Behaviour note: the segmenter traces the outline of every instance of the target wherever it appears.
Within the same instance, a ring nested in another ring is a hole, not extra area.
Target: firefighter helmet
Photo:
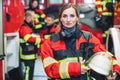
[[[109,75],[111,70],[112,70],[112,56],[109,54],[105,52],[99,52],[95,54],[89,59],[88,65],[91,69],[100,74],[107,76]]]

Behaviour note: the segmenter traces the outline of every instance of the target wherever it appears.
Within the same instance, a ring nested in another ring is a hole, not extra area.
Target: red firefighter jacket
[[[81,50],[79,49],[83,47],[82,44],[83,43],[88,42],[88,40],[83,37],[85,36],[81,35],[87,32],[83,32],[78,29],[76,41],[76,53],[78,52],[79,53],[83,53],[76,56],[71,55],[75,53],[72,53],[67,50],[66,45],[64,40],[60,35],[59,33],[53,35],[44,42],[41,47],[42,59],[44,68],[46,73],[50,78],[54,78],[55,79],[57,78],[64,79],[72,77],[77,77],[81,75],[80,72],[81,74],[81,68],[80,70],[81,65],[79,61],[80,61],[84,58],[80,55],[85,55],[83,54],[85,53],[81,52],[85,50]],[[94,53],[97,52],[106,51],[105,49],[98,39],[93,35],[92,34],[90,40],[89,38],[89,43],[94,44],[94,45],[95,46],[90,48],[92,49]],[[115,63],[114,67],[114,71],[119,72],[120,72],[120,69],[118,65],[115,65],[118,63]]]
[[[20,37],[23,38],[26,42],[35,43],[36,43],[36,44],[41,42],[42,41],[44,40],[40,39],[39,35],[36,35],[33,29],[33,25],[30,24],[25,21],[25,23],[20,27],[19,32]]]
[[[56,32],[56,24],[52,24],[54,25],[48,26],[44,29],[40,31],[40,37],[43,38],[47,39],[47,36],[48,38],[51,34]]]
[[[19,31],[20,39],[20,47],[21,45],[20,52],[20,58],[24,60],[32,60],[36,59],[36,54],[38,51],[39,46],[40,48],[40,43],[44,42],[42,41],[44,40],[40,38],[38,33],[37,35],[36,32],[35,33],[34,28],[32,24],[28,23],[25,21],[24,20],[24,24],[20,27]]]

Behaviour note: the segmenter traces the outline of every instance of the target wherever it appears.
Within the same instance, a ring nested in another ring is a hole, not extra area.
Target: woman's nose
[[[70,21],[70,18],[68,16],[67,21]]]

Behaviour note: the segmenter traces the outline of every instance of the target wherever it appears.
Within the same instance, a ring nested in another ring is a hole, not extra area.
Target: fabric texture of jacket
[[[87,59],[96,52],[106,51],[105,49],[98,39],[93,35],[92,34],[90,39],[86,39],[85,38],[84,34],[88,33],[89,35],[90,33],[82,31],[81,30],[77,28],[76,33],[75,31],[74,38],[72,39],[68,39],[63,37],[62,35],[61,37],[62,31],[60,31],[60,32],[53,35],[49,38],[43,43],[41,48],[42,58],[43,63],[45,71],[49,77],[55,79],[76,80],[78,79],[79,80],[88,80],[84,77],[81,78],[81,76],[84,76],[80,74],[81,72],[81,66],[83,66],[79,63],[84,59],[82,58]],[[119,71],[117,63],[115,63],[114,68],[115,66],[114,71],[119,72],[120,72],[120,69]],[[88,54],[84,51],[87,51],[83,49],[88,48],[89,50],[89,54]],[[73,41],[73,43],[70,43],[70,44],[74,44],[73,45],[69,45],[69,44],[69,40]],[[89,47],[89,48],[87,47],[88,45]],[[89,42],[87,41],[89,40]],[[69,47],[70,46],[72,47]]]

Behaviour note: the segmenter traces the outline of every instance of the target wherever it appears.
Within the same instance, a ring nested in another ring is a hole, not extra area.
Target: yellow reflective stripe
[[[25,80],[29,80],[29,75],[30,67],[28,65],[26,68],[25,76]]]
[[[57,63],[57,61],[51,57],[48,57],[44,59],[43,62],[44,68],[50,65],[50,64]]]
[[[36,26],[35,24],[35,29],[37,29],[42,28],[42,24],[37,24]]]
[[[98,12],[102,12],[102,8],[98,8]]]
[[[45,16],[47,15],[43,14],[42,13],[41,18],[45,18]]]
[[[55,19],[54,22],[59,22],[59,19]]]
[[[23,39],[21,38],[19,39],[20,43],[25,43],[27,42]]]
[[[116,60],[112,60],[114,66],[116,63],[118,66],[118,61]]]
[[[35,53],[28,55],[26,55],[22,54],[22,47],[20,47],[20,58],[24,60],[29,60],[36,59],[36,54]]]
[[[36,40],[35,45],[40,44],[41,40],[40,38],[36,38]]]
[[[60,65],[60,69],[59,70],[60,76],[63,80],[65,78],[70,78],[70,76],[68,72],[68,67],[69,63],[67,62],[61,62]]]
[[[24,37],[24,39],[27,43],[28,39],[32,36],[31,34],[26,34]]]
[[[36,55],[33,54],[29,55],[23,55],[22,53],[21,58],[22,59],[27,60],[31,60],[36,58]]]
[[[46,39],[51,36],[50,34],[45,34],[47,35],[44,35],[45,40]]]
[[[39,19],[40,15],[36,14],[35,15],[35,22],[39,22]]]
[[[112,16],[112,13],[110,12],[103,12],[102,15],[107,16]]]
[[[68,58],[57,61],[60,62],[78,62],[78,58],[76,57],[72,58],[74,57],[70,57]],[[79,60],[82,61],[84,59],[81,57],[79,57]]]
[[[97,5],[103,3],[100,1],[98,1],[94,3]]]

